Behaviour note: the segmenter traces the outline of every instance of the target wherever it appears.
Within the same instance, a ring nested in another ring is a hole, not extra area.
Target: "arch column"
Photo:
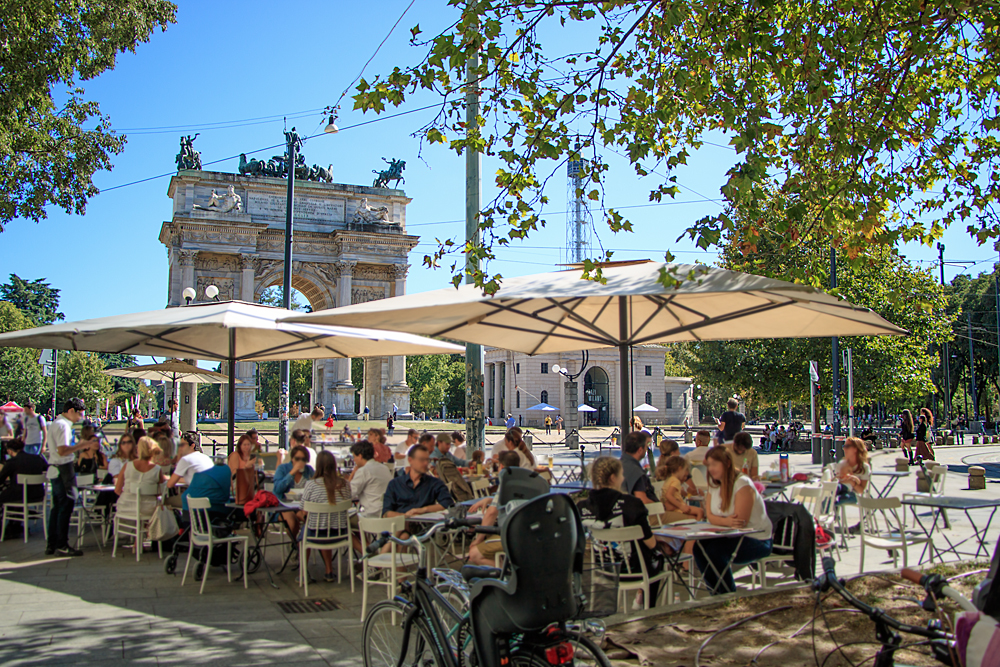
[[[406,381],[406,356],[394,356],[389,358],[388,384],[386,390],[386,411],[391,410],[393,403],[397,406],[398,414],[410,414],[410,390]],[[394,296],[399,296],[405,294],[405,285],[409,264],[397,264],[392,266],[393,274],[395,280],[394,289]]]
[[[338,416],[355,415],[355,397],[356,389],[352,382],[351,375],[351,358],[333,359],[327,367],[329,371],[327,382],[329,383],[332,402],[336,404]],[[338,260],[333,265],[337,278],[336,306],[345,306],[352,304],[352,291],[353,271],[358,262],[347,260]]]

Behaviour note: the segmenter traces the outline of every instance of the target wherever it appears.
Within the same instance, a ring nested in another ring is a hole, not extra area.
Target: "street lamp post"
[[[943,411],[945,417],[944,421],[946,429],[950,428],[951,418],[950,420],[951,411],[950,402],[951,398],[950,385],[950,376],[949,343],[946,337],[943,346],[943,361],[942,368],[944,376],[944,384],[945,390]],[[941,243],[937,243],[937,248],[939,252],[940,264],[940,282],[943,289],[945,285],[944,269],[945,265],[944,257],[945,245]]]
[[[287,310],[291,308],[292,272],[292,261],[294,194],[296,155],[301,146],[301,141],[294,127],[290,132],[285,131],[286,145],[287,190],[282,302],[282,307]],[[280,365],[279,432],[279,446],[286,449],[289,443],[288,423],[290,373],[290,360],[282,360]]]

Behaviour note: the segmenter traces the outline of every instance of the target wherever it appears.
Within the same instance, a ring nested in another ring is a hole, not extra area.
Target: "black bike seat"
[[[461,569],[461,574],[466,581],[471,581],[474,579],[498,579],[502,574],[502,570],[498,568],[492,567],[469,565],[464,565]]]

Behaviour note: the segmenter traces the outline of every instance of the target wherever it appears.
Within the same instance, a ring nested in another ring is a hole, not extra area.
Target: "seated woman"
[[[291,449],[291,461],[282,464],[277,467],[274,478],[274,493],[280,500],[284,501],[289,490],[294,489],[304,489],[308,481],[314,477],[315,471],[308,463],[309,457],[308,451],[305,446],[297,445]],[[299,521],[297,512],[290,511],[281,513],[293,536],[297,536],[299,528]]]
[[[705,459],[708,473],[708,490],[705,504],[708,521],[714,525],[729,528],[747,528],[753,531],[740,537],[722,537],[703,541],[694,554],[696,562],[712,595],[736,591],[732,572],[740,567],[764,558],[771,553],[773,527],[765,509],[763,499],[750,479],[735,469],[730,453],[721,445],[710,450]]]
[[[77,475],[96,475],[99,469],[107,469],[108,462],[100,447],[81,449],[77,454],[77,458],[74,467]],[[92,424],[88,422],[81,427],[81,434],[80,438],[81,442],[91,440],[96,440],[95,435],[95,430]],[[103,480],[96,480],[99,482]]]
[[[116,450],[107,463],[108,474],[106,478],[97,482],[107,484],[116,484],[121,472],[128,463],[136,459],[137,455],[135,442],[127,431],[119,438]],[[112,491],[101,491],[95,502],[97,506],[108,507],[117,504],[118,494]]]
[[[482,450],[477,450],[472,452],[471,458],[469,461],[469,467],[473,474],[479,474],[479,466],[484,464],[485,454]]]
[[[863,494],[870,480],[871,472],[865,441],[859,438],[848,438],[843,446],[844,458],[838,463],[837,478],[839,482],[837,490],[837,504],[857,504],[857,494]]]
[[[228,465],[230,469],[233,482],[234,501],[239,504],[244,504],[250,500],[256,492],[257,483],[256,466],[257,455],[252,437],[246,433],[240,436],[235,449],[228,457]]]
[[[661,572],[664,563],[662,554],[655,550],[656,541],[648,521],[648,512],[644,503],[636,497],[622,493],[620,489],[624,483],[624,474],[621,459],[604,456],[595,460],[591,467],[591,476],[593,487],[587,498],[578,504],[583,520],[591,523],[601,523],[606,528],[638,526],[642,529],[642,539],[638,542],[648,576],[655,576]],[[630,555],[630,567],[634,572],[639,570],[638,556],[633,549]],[[650,587],[650,599],[656,601],[659,582],[654,582]],[[621,555],[611,554],[617,558]]]
[[[335,504],[351,500],[350,483],[339,474],[336,460],[333,454],[327,451],[320,451],[317,457],[316,475],[305,483],[302,498],[304,502]],[[305,522],[306,534],[310,537],[333,540],[338,536],[346,535],[348,531],[348,518],[347,511],[330,516],[311,516],[302,510],[296,514],[298,519]],[[325,566],[324,581],[332,583],[335,579],[332,562],[333,551],[320,550]],[[301,453],[296,454],[293,448],[293,464]],[[294,449],[305,449],[299,446]]]
[[[167,480],[160,467],[152,461],[161,454],[158,444],[152,438],[144,437],[139,440],[137,448],[137,457],[127,463],[116,479],[115,492],[119,497],[117,503],[117,511],[120,516],[135,516],[137,510],[141,518],[146,519],[151,517],[158,503],[157,496],[142,496],[141,505],[137,508],[137,491],[143,483],[152,482],[161,484]]]
[[[679,445],[675,440],[669,439],[663,439],[658,443],[659,457],[657,461],[657,466],[662,466],[671,457],[680,453],[679,449]]]

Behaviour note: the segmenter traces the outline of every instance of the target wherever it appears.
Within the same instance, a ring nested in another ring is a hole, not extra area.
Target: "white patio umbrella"
[[[604,283],[581,279],[580,268],[506,279],[494,295],[484,295],[480,289],[466,285],[293,316],[293,321],[330,324],[364,321],[367,326],[437,336],[533,354],[613,347],[618,348],[620,357],[621,424],[628,424],[631,402],[628,352],[632,345],[663,342],[874,335],[898,335],[907,333],[874,312],[805,285],[699,265],[642,262],[604,265]],[[662,271],[680,278],[680,285],[666,287],[658,281]]]
[[[226,384],[229,380],[228,375],[203,369],[183,361],[175,359],[170,359],[161,363],[155,364],[107,369],[102,372],[108,376],[157,381],[168,381],[173,383],[174,397],[176,399],[177,382],[183,382],[197,384]]]
[[[576,408],[580,412],[597,412],[597,409],[590,406],[586,404],[581,404]]]
[[[639,405],[632,408],[632,413],[639,412],[658,412],[659,410],[655,407],[646,403],[643,403]]]
[[[526,408],[527,411],[558,411],[558,408],[546,403],[540,403],[533,406]]]
[[[235,380],[235,362],[405,355],[444,353],[462,353],[463,347],[401,332],[313,324],[293,323],[286,320],[294,311],[251,303],[230,301],[216,302],[58,324],[0,334],[0,347],[20,347],[75,350],[153,356],[168,356],[228,362],[230,391],[228,397],[229,445],[234,443]]]

